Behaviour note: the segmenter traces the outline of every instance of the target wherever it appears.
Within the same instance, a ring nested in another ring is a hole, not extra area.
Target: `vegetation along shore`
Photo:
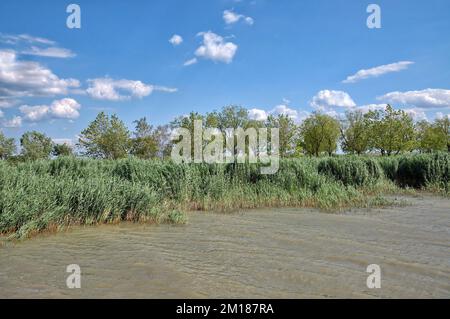
[[[41,231],[61,229],[71,225],[109,223],[123,221],[185,223],[185,212],[191,210],[208,210],[227,211],[244,208],[292,206],[299,207],[316,207],[329,210],[351,207],[363,207],[387,204],[382,195],[413,189],[425,189],[445,196],[449,195],[450,159],[449,119],[444,118],[433,123],[425,122],[414,123],[406,113],[388,106],[384,110],[365,113],[348,113],[346,119],[338,120],[325,114],[315,113],[298,125],[286,115],[272,116],[263,121],[251,120],[246,109],[238,107],[227,107],[220,111],[202,115],[195,113],[178,118],[168,125],[154,128],[144,118],[137,121],[135,131],[131,133],[119,118],[102,113],[81,133],[75,148],[68,144],[55,145],[50,138],[38,132],[26,132],[20,140],[20,153],[16,148],[15,141],[0,135],[0,233],[6,238],[25,238]],[[202,119],[205,126],[222,128],[275,127],[280,131],[279,144],[280,160],[278,173],[270,175],[261,174],[261,163],[228,163],[224,164],[186,163],[176,164],[169,158],[173,141],[169,137],[171,129],[178,127],[191,129],[193,121]]]

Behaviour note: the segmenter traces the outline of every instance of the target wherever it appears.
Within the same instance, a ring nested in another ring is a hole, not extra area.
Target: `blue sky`
[[[270,113],[287,113],[299,122],[311,112],[315,110],[338,116],[348,110],[378,108],[388,102],[407,111],[417,119],[447,116],[450,112],[450,0],[414,1],[399,0],[379,1],[318,0],[313,1],[237,0],[85,1],[15,1],[3,0],[0,4],[0,128],[6,135],[17,137],[27,130],[40,130],[57,140],[72,140],[102,110],[119,115],[131,128],[133,120],[146,116],[152,124],[162,124],[191,111],[203,113],[231,104],[241,105],[249,109],[254,117],[263,118]],[[81,7],[81,29],[68,29],[66,8],[72,2]],[[370,14],[365,11],[370,3],[377,3],[381,9],[381,29],[369,29],[365,23]],[[168,41],[176,34],[181,41]]]

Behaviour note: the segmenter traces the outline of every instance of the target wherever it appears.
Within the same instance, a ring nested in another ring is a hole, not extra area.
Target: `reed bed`
[[[176,164],[170,161],[129,159],[117,160],[96,160],[71,157],[12,164],[0,161],[0,233],[15,238],[24,238],[41,231],[63,228],[72,225],[87,225],[125,221],[183,223],[187,221],[184,212],[190,210],[207,210],[228,211],[243,208],[272,207],[315,207],[323,209],[338,209],[348,207],[374,205],[385,203],[379,195],[385,192],[392,192],[399,187],[427,188],[439,192],[448,194],[449,184],[450,154],[442,154],[412,155],[386,158],[349,156],[322,158],[282,159],[277,175],[261,175],[259,164]]]

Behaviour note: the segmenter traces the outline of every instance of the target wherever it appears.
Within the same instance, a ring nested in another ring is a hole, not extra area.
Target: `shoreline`
[[[0,265],[2,280],[8,298],[196,298],[244,298],[252,296],[262,298],[435,298],[447,296],[450,291],[450,285],[446,279],[450,273],[450,265],[447,257],[450,223],[450,203],[448,199],[425,195],[418,197],[405,197],[411,205],[391,208],[354,209],[338,214],[321,213],[314,209],[255,209],[236,214],[189,212],[190,223],[182,226],[124,223],[95,227],[76,227],[67,232],[25,241],[0,249]],[[65,264],[78,263],[82,270],[82,289],[67,290]],[[373,290],[366,287],[368,264],[379,264],[382,270],[382,288]]]
[[[235,216],[239,216],[251,211],[266,211],[276,209],[281,209],[313,211],[317,213],[326,214],[345,215],[356,210],[363,210],[369,212],[378,209],[391,209],[413,205],[407,199],[428,198],[434,198],[440,200],[450,199],[438,193],[434,193],[426,190],[415,190],[413,191],[403,191],[382,195],[386,202],[380,205],[362,206],[348,206],[331,209],[322,209],[318,207],[310,206],[266,206],[260,207],[238,208],[226,211],[210,210],[188,210],[182,213],[187,217],[184,223],[160,223],[152,221],[137,221],[119,220],[111,222],[92,224],[84,224],[62,225],[58,226],[32,234],[28,237],[24,238],[8,238],[8,235],[0,235],[0,249],[8,245],[27,242],[27,241],[52,236],[59,234],[70,234],[72,231],[80,229],[89,229],[101,227],[107,227],[121,225],[135,225],[154,226],[169,225],[175,227],[182,227],[189,222],[189,215],[196,214],[215,215],[222,214]]]

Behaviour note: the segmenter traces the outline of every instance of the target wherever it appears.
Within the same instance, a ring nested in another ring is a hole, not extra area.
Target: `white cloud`
[[[163,86],[159,86],[155,85],[156,86],[151,86],[153,87],[153,91],[158,91],[168,93],[174,93],[178,91],[178,89],[176,88],[167,87]]]
[[[182,65],[186,66],[189,66],[197,63],[198,62],[197,58],[194,58],[190,59],[183,63],[185,64]]]
[[[51,105],[50,110],[52,117],[56,118],[71,119],[75,119],[79,117],[79,110],[81,106],[76,100],[69,98],[64,98],[64,99],[53,101]]]
[[[435,117],[437,119],[442,119],[446,117],[450,119],[450,114],[445,114],[441,112],[436,112]]]
[[[67,94],[70,88],[79,87],[79,81],[74,79],[61,79],[57,76],[49,69],[36,62],[24,61],[18,60],[16,52],[11,50],[0,50],[0,97],[51,96],[61,94]]]
[[[450,90],[440,89],[430,89],[416,91],[398,92],[391,92],[377,98],[378,100],[383,101],[394,104],[401,104],[398,106],[407,106],[421,108],[446,108],[450,107]]]
[[[180,45],[183,41],[183,39],[180,35],[174,34],[169,40],[169,41],[172,45],[176,46]]]
[[[27,34],[14,35],[4,34],[0,34],[0,42],[6,43],[9,44],[16,44],[20,42],[26,42],[34,44],[37,44],[54,45],[55,43],[56,42],[45,38],[32,36]]]
[[[28,49],[21,51],[22,54],[48,57],[61,58],[67,58],[74,57],[75,55],[71,50],[63,48],[55,47],[41,48],[34,46],[33,46],[29,49]]]
[[[354,83],[361,80],[374,77],[378,77],[384,74],[394,72],[398,72],[402,70],[407,69],[409,65],[413,64],[415,62],[407,61],[402,61],[394,63],[385,65],[378,66],[373,68],[360,70],[353,75],[347,77],[342,83]]]
[[[24,119],[33,122],[42,120],[48,116],[50,107],[46,105],[29,106],[27,105],[23,105],[19,107],[19,109],[24,115]]]
[[[218,62],[231,63],[236,52],[238,47],[237,45],[231,42],[225,42],[222,37],[210,31],[206,32],[199,33],[203,38],[203,45],[196,49],[195,55],[203,58],[212,60]]]
[[[352,109],[354,111],[359,111],[363,113],[367,113],[370,111],[381,111],[385,110],[386,106],[386,104],[370,104],[366,105],[358,106]]]
[[[423,109],[417,108],[411,108],[409,109],[404,109],[405,112],[415,121],[428,120],[427,116],[424,111]]]
[[[306,111],[298,111],[289,107],[289,106],[282,104],[283,105],[278,105],[271,110],[267,111],[260,109],[254,108],[249,110],[249,118],[255,120],[262,121],[266,120],[269,115],[273,115],[276,116],[281,114],[289,117],[297,123],[302,121],[310,115],[310,113]]]
[[[18,108],[22,113],[24,115],[24,119],[31,122],[35,122],[40,121],[46,119],[56,118],[67,119],[75,119],[79,117],[79,110],[81,107],[79,103],[75,100],[70,98],[64,98],[64,99],[52,101],[51,105],[39,105],[33,106],[23,105]]]
[[[254,23],[254,19],[250,17],[245,17],[244,21],[249,25],[253,25]]]
[[[310,105],[317,110],[327,112],[329,108],[337,107],[350,108],[357,106],[348,93],[342,91],[328,90],[321,90],[314,96],[310,102]]]
[[[68,49],[62,48],[56,46],[56,42],[45,38],[36,37],[25,34],[17,35],[0,34],[0,42],[8,44],[16,48],[21,54],[48,57],[61,58],[65,58],[74,57],[75,53]]]
[[[8,128],[16,128],[21,127],[22,123],[22,119],[20,116],[16,116],[12,118],[13,119],[3,121],[2,124],[3,127]]]
[[[3,111],[1,109],[0,111],[0,117],[1,119],[4,115]]]
[[[295,110],[290,108],[286,105],[277,105],[270,113],[274,115],[285,115],[291,118],[292,119],[296,120],[298,116],[298,112]]]
[[[225,10],[223,13],[223,20],[224,20],[226,24],[233,24],[238,22],[242,19],[245,23],[249,25],[253,25],[255,23],[254,22],[253,18],[240,14],[236,13],[231,10]]]
[[[4,98],[0,97],[0,109],[3,108],[9,108],[14,106],[18,104],[19,102],[19,100],[13,99]]]
[[[140,81],[128,80],[124,79],[116,80],[109,78],[97,78],[88,80],[90,85],[86,92],[92,97],[96,99],[115,101],[125,100],[132,98],[142,98],[149,95],[154,91],[159,91],[171,93],[176,92],[177,88],[171,88],[160,86],[149,85]]]
[[[266,111],[265,110],[253,108],[254,109],[250,109],[248,113],[250,119],[256,120],[259,121],[263,121],[267,119],[268,115]]]

